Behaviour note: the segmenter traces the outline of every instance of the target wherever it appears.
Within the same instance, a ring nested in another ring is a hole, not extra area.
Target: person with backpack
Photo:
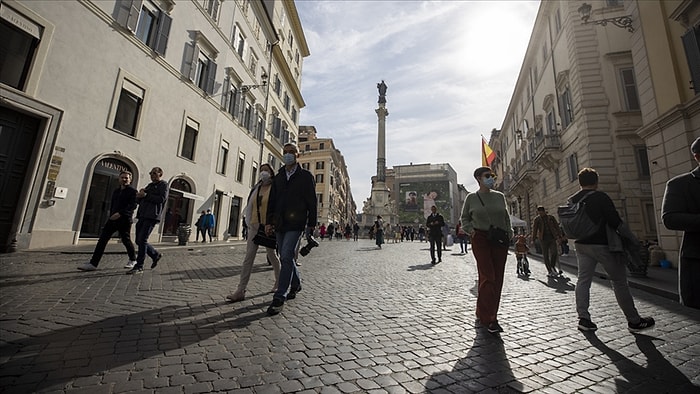
[[[580,331],[593,331],[597,329],[596,324],[592,322],[589,311],[590,297],[590,289],[597,263],[602,264],[612,285],[618,305],[622,310],[628,322],[628,328],[630,332],[638,332],[652,327],[656,324],[652,317],[641,317],[637,310],[629,288],[626,267],[623,253],[611,253],[608,241],[607,227],[616,230],[623,224],[611,198],[605,193],[598,190],[598,172],[592,168],[583,168],[578,174],[578,179],[581,189],[569,199],[574,205],[585,198],[584,212],[593,223],[597,223],[597,229],[593,234],[575,240],[578,265],[578,279],[575,289],[576,308],[579,320],[578,327]]]
[[[554,278],[563,273],[557,270],[556,266],[558,259],[558,242],[561,236],[559,229],[559,225],[554,217],[548,214],[543,206],[538,206],[537,209],[538,216],[534,219],[533,226],[533,238],[540,241],[541,248],[545,266],[548,272],[547,277]]]

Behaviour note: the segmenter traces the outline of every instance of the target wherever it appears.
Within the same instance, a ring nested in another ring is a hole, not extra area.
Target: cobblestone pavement
[[[497,337],[475,326],[476,273],[473,256],[456,253],[457,245],[445,253],[442,263],[431,267],[426,243],[387,244],[380,251],[368,240],[355,241],[325,241],[302,261],[303,289],[294,300],[288,301],[282,314],[270,318],[264,313],[271,299],[272,271],[259,253],[245,302],[232,304],[224,301],[237,283],[244,250],[243,244],[167,249],[158,267],[141,275],[124,275],[125,255],[107,254],[96,272],[79,272],[75,268],[90,255],[31,252],[0,256],[0,392],[119,393],[123,392],[172,393],[228,392],[233,393],[464,393],[475,392],[614,393],[700,393],[700,311],[685,308],[668,299],[633,289],[639,313],[656,317],[658,327],[644,334],[630,334],[608,282],[593,282],[590,312],[600,328],[593,336],[578,332],[574,304],[575,273],[566,273],[571,279],[547,280],[542,263],[530,258],[533,275],[528,281],[516,277],[514,256],[509,257],[499,319],[506,332]]]

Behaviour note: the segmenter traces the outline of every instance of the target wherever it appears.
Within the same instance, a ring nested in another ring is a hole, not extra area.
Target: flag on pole
[[[490,166],[496,157],[496,154],[488,144],[484,137],[482,135],[482,166]]]

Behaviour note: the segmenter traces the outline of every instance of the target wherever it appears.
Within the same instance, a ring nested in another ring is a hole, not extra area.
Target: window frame
[[[196,150],[198,143],[198,136],[200,129],[201,124],[195,120],[188,116],[186,116],[183,124],[182,135],[180,141],[180,146],[178,150],[178,156],[182,158],[190,161],[195,162],[196,158]],[[186,146],[188,137],[188,130],[192,130],[193,139],[192,137],[191,147]],[[191,157],[187,157],[185,149],[191,149]]]
[[[134,138],[139,137],[149,92],[147,85],[135,77],[120,69],[116,82],[106,126],[109,129],[120,134]],[[133,126],[133,134],[115,127],[115,123],[119,115],[121,99],[123,91],[127,91],[131,95],[141,99]]]
[[[619,81],[619,85],[621,90],[623,101],[623,110],[626,112],[641,111],[641,104],[639,96],[639,93],[636,81],[636,76],[634,71],[634,67],[630,66],[624,66],[618,67],[618,71],[617,73]],[[634,89],[634,99],[636,100],[637,108],[632,108],[630,104],[630,97],[628,89]],[[625,79],[624,73],[629,71],[629,75],[632,79],[632,83],[628,83]]]
[[[217,158],[217,167],[216,172],[221,175],[226,175],[227,171],[228,155],[230,151],[230,145],[228,141],[222,139],[220,144],[218,157]]]
[[[244,152],[240,151],[238,153],[237,171],[236,174],[236,182],[243,183],[243,179],[245,167],[246,155]]]

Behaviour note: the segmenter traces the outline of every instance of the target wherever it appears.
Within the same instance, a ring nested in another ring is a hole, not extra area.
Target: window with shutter
[[[682,40],[686,55],[686,59],[690,70],[692,88],[697,96],[700,91],[700,30],[693,27],[688,30],[682,37]]]

